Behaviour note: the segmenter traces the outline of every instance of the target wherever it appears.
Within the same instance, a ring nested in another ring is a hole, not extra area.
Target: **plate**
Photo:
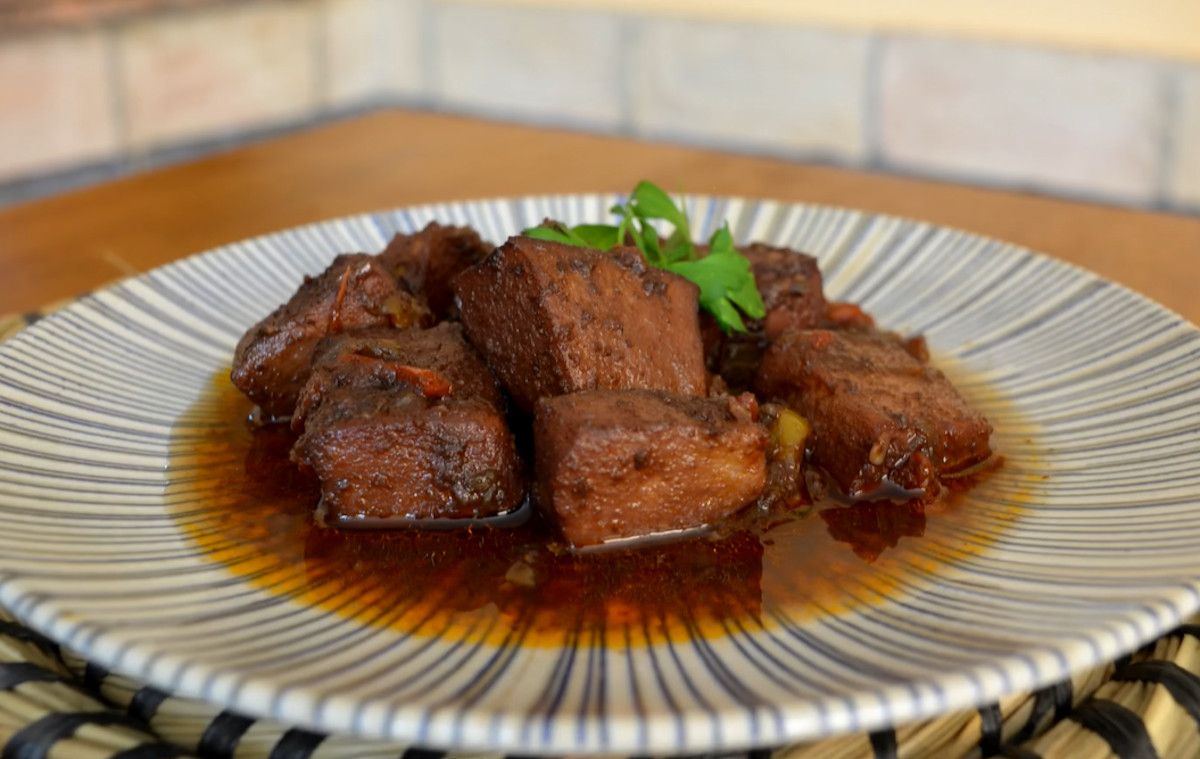
[[[36,324],[0,348],[0,603],[32,626],[103,666],[171,691],[319,730],[393,739],[427,747],[537,753],[693,753],[777,745],[926,717],[1044,685],[1128,651],[1200,608],[1200,331],[1158,305],[1084,271],[1002,242],[914,221],[847,210],[754,200],[692,196],[684,198],[699,235],[728,218],[736,238],[785,244],[818,255],[831,296],[860,303],[890,329],[926,334],[936,359],[997,427],[993,441],[1006,460],[949,515],[930,515],[919,525],[873,524],[879,545],[782,584],[772,570],[780,549],[763,541],[761,575],[734,595],[754,607],[744,615],[707,616],[701,625],[633,629],[617,608],[602,624],[537,635],[516,629],[504,603],[438,611],[442,625],[422,624],[407,607],[375,608],[367,591],[336,595],[346,577],[280,570],[254,541],[283,529],[269,520],[213,523],[197,496],[234,487],[206,462],[178,460],[180,433],[201,434],[206,404],[240,334],[340,251],[381,249],[394,232],[416,230],[429,220],[471,224],[494,241],[548,216],[574,222],[604,219],[615,195],[577,195],[448,203],[361,215],[270,234],[201,254],[105,289]],[[403,581],[403,577],[376,577],[375,591]],[[802,605],[787,601],[799,588],[809,595]]]

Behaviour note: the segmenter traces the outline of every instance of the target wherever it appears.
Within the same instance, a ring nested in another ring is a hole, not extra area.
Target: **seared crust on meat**
[[[749,261],[766,310],[764,319],[746,321],[747,332],[724,333],[708,313],[700,317],[708,370],[721,374],[731,388],[741,391],[750,388],[758,371],[767,343],[790,330],[813,328],[824,325],[828,306],[824,295],[822,276],[815,257],[791,249],[758,243],[754,243],[738,249]]]
[[[812,461],[826,470],[846,493],[853,497],[872,497],[888,481],[902,489],[936,492],[938,476],[957,473],[987,459],[992,454],[988,443],[992,427],[983,416],[971,408],[941,372],[920,362],[895,335],[871,330],[789,332],[767,349],[756,387],[765,398],[778,399],[800,412],[812,423]]]
[[[494,246],[482,240],[476,231],[468,227],[447,226],[432,222],[415,234],[396,234],[379,257],[381,263],[409,291],[424,299],[431,312],[439,320],[457,318],[452,282],[459,273],[482,260],[490,253]]]
[[[714,523],[758,498],[765,483],[767,433],[755,419],[758,406],[750,395],[709,399],[681,397],[662,392],[634,391],[590,391],[541,399],[537,407],[534,429],[538,503],[573,545],[582,547],[619,539],[693,528]]]
[[[504,403],[493,376],[478,355],[464,339],[459,324],[444,322],[429,329],[398,330],[389,328],[373,328],[332,335],[322,340],[316,348],[310,377],[301,394],[292,418],[292,428],[299,433],[304,429],[306,418],[332,393],[345,388],[391,390],[429,394],[433,391],[440,397],[481,398],[500,411],[504,411]],[[434,386],[444,384],[444,392]]]
[[[294,461],[315,470],[322,489],[322,507],[326,520],[351,526],[406,519],[482,517],[516,509],[524,496],[523,470],[504,416],[502,399],[489,370],[463,338],[458,324],[443,323],[431,329],[402,331],[378,329],[340,335],[323,342],[293,420],[294,428],[305,430],[291,451]]]
[[[647,267],[639,252],[633,249],[608,253],[524,237],[513,237],[478,265],[462,273],[455,282],[465,331],[520,408],[530,412],[540,398],[591,389],[656,389],[686,395],[703,395],[707,386],[697,316],[698,287],[674,274]]]
[[[308,277],[290,299],[253,327],[243,336],[235,350],[231,380],[270,417],[286,417],[292,413],[300,391],[308,377],[314,351],[318,342],[327,335],[347,330],[378,326],[406,327],[429,322],[429,315],[423,305],[399,287],[394,279],[373,256],[362,254],[339,255],[320,276]]]
[[[815,257],[786,248],[770,246],[760,243],[754,243],[740,249],[743,255],[750,261],[755,280],[767,311],[760,328],[768,341],[780,337],[785,331],[819,327],[825,318],[826,305],[822,276]]]

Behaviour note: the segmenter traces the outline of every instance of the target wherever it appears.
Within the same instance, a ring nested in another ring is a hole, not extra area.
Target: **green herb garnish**
[[[692,240],[689,220],[686,213],[660,188],[645,180],[637,185],[627,201],[610,209],[620,218],[617,225],[587,224],[570,227],[552,220],[522,233],[534,238],[605,251],[631,241],[641,252],[648,264],[677,274],[696,284],[700,290],[699,301],[701,308],[710,313],[724,331],[747,331],[742,316],[757,320],[765,315],[765,307],[755,282],[750,263],[735,247],[727,223],[713,233],[709,240],[707,255],[700,257]],[[661,240],[653,220],[665,221],[673,229],[665,241]]]

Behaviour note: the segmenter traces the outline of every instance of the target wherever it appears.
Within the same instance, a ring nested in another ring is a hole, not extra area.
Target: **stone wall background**
[[[647,14],[632,10],[498,0],[174,0],[0,0],[0,203],[16,202],[215,150],[349,113],[395,105],[727,148],[740,151],[1019,189],[1134,206],[1200,213],[1200,61],[1177,58],[784,21],[719,19],[700,13]]]

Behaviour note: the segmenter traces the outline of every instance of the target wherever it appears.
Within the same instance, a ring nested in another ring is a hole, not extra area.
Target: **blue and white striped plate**
[[[630,637],[618,618],[602,635],[570,636],[552,646],[516,634],[475,636],[406,630],[331,608],[303,593],[304,576],[262,582],[271,570],[220,561],[189,528],[189,503],[177,497],[179,480],[206,474],[167,468],[177,422],[227,366],[239,335],[340,251],[380,249],[394,232],[415,230],[431,219],[472,225],[494,241],[549,215],[572,222],[603,220],[614,196],[589,195],[450,203],[352,217],[254,238],[187,259],[101,291],[42,321],[0,348],[0,603],[31,625],[104,666],[183,695],[317,729],[442,747],[547,753],[678,753],[765,746],[881,726],[989,701],[1061,679],[1075,669],[1109,660],[1177,624],[1200,604],[1200,331],[1162,307],[1081,270],[1001,242],[931,225],[847,210],[725,198],[687,198],[699,235],[727,218],[739,240],[759,239],[810,251],[820,258],[830,296],[861,303],[889,328],[926,334],[936,356],[991,419],[1006,463],[968,496],[969,521],[900,539],[900,548],[843,588],[834,578],[812,577],[845,597],[799,610],[765,600],[760,613],[693,636]]]

